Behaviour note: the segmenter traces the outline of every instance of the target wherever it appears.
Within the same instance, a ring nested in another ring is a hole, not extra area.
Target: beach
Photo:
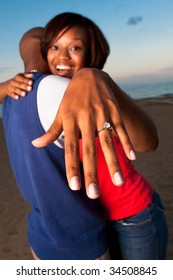
[[[165,211],[168,224],[169,238],[167,256],[167,260],[173,260],[173,198],[172,194],[173,186],[173,130],[172,126],[173,112],[173,97],[163,98],[146,99],[138,101],[138,102],[148,113],[155,122],[158,129],[158,131],[160,142],[159,146],[155,152],[144,154],[137,154],[137,159],[135,163],[136,168],[151,182],[155,189],[160,195],[165,206]],[[2,123],[0,119],[0,199],[0,260],[28,260],[32,258],[26,237],[27,228],[26,223],[26,217],[29,211],[30,207],[23,199],[17,188],[9,162],[5,142]]]

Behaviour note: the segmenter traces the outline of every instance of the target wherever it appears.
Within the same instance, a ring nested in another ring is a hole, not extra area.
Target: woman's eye
[[[74,46],[72,47],[71,48],[72,51],[77,51],[81,49],[79,46]]]
[[[58,49],[58,47],[54,45],[49,47],[51,48],[49,49],[56,50]]]

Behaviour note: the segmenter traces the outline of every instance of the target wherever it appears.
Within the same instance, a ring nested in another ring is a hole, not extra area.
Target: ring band
[[[97,133],[98,135],[101,131],[106,130],[112,130],[111,125],[109,122],[105,122],[103,128],[101,128]]]

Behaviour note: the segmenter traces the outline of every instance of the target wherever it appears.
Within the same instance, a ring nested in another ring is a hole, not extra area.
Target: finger
[[[81,187],[80,167],[79,158],[79,132],[73,120],[69,126],[69,123],[65,124],[63,122],[65,145],[65,156],[66,174],[69,185],[69,187],[73,190],[79,190]]]
[[[9,93],[8,96],[12,97],[13,99],[17,100],[21,97],[17,94],[13,93]]]
[[[32,86],[26,85],[28,84],[23,83],[13,80],[11,80],[7,88],[7,94],[12,97],[16,99],[19,98],[14,95],[22,96],[26,96],[26,91],[30,91],[32,90]]]
[[[110,123],[113,129],[114,133],[116,133],[116,134],[120,141],[123,147],[125,153],[127,157],[131,160],[135,160],[136,158],[136,157],[133,146],[129,137],[123,120],[121,116],[121,112],[118,105],[116,101],[114,99],[114,103],[115,104],[111,103],[111,111],[112,109],[111,119]],[[110,119],[109,115],[106,119]]]
[[[25,83],[17,82],[15,82],[15,84],[14,82],[12,86],[11,84],[12,90],[16,93],[21,94],[21,92],[26,91],[31,91],[32,90],[32,86]]]
[[[99,120],[99,126],[97,126],[97,134],[99,138],[101,147],[104,155],[105,159],[109,172],[111,178],[113,183],[117,186],[123,185],[124,181],[124,180],[120,165],[119,164],[114,142],[112,133],[114,133],[114,137],[116,135],[116,131],[114,131],[114,127],[116,127],[111,124],[114,124],[114,122],[116,126],[121,120],[120,118],[119,120],[119,113],[117,105],[115,107],[115,105],[111,100],[110,103],[110,107],[111,113],[112,111],[111,117],[113,116],[115,117],[110,120],[109,111],[108,113],[103,110],[104,111],[99,114],[100,119]],[[106,121],[106,123],[105,120],[109,120],[111,122]]]
[[[86,192],[89,198],[94,199],[98,198],[100,194],[98,183],[97,170],[97,157],[96,152],[95,131],[95,124],[93,127],[94,121],[88,115],[88,119],[84,118],[80,118],[83,120],[81,133],[82,135],[82,156],[84,175]]]
[[[133,146],[128,135],[125,127],[123,123],[119,123],[114,126],[115,131],[121,143],[125,153],[127,157],[131,160],[135,160],[136,158],[136,157]]]
[[[33,78],[33,73],[24,73],[24,77],[31,79]]]
[[[57,134],[52,133],[51,128],[45,133],[45,134],[41,136],[36,139],[35,139],[31,142],[33,146],[38,147],[36,148],[41,148],[46,146],[53,142],[58,138],[57,135]]]
[[[19,83],[20,83],[20,85],[26,84],[24,85],[28,86],[26,85],[32,85],[33,83],[32,79],[33,75],[34,74],[25,73],[27,74],[23,73],[25,74],[19,74],[14,77],[13,81],[15,81]]]
[[[54,120],[54,121],[51,126],[45,134],[38,138],[33,140],[32,143],[32,145],[38,148],[40,148],[44,147],[53,142],[59,137],[62,132],[62,126],[61,121],[59,117],[59,113],[58,112]]]
[[[112,134],[113,133],[109,130],[103,130],[99,132],[99,138],[101,146],[109,172],[113,183],[117,186],[119,186],[123,184],[124,183],[124,179],[121,170],[118,160],[117,156],[113,139]]]
[[[9,88],[8,93],[8,95],[12,97],[13,98],[18,99],[21,95],[21,97],[25,97],[27,93],[26,91],[31,91],[32,89],[32,87],[30,86],[26,87],[26,90],[24,90],[24,89],[13,86],[14,87]]]
[[[83,166],[85,182],[86,192],[88,197],[92,199],[94,199],[98,198],[100,194],[98,181],[97,174],[97,167],[96,152],[95,137],[89,138],[83,137],[82,144],[82,150]]]

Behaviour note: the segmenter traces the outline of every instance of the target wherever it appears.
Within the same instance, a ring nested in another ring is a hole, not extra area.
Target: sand
[[[137,168],[154,186],[159,193],[165,205],[166,215],[169,231],[169,239],[167,255],[167,260],[173,260],[173,182],[173,130],[172,126],[173,118],[173,98],[166,98],[162,99],[148,99],[139,101],[140,105],[144,108],[153,119],[157,126],[160,140],[160,144],[158,148],[154,153],[142,154],[137,154],[137,160],[135,164]],[[28,204],[24,201],[17,188],[10,166],[7,153],[2,125],[2,121],[0,119],[0,260],[28,260],[32,258],[26,237],[27,226],[26,225],[26,217],[30,208]]]

